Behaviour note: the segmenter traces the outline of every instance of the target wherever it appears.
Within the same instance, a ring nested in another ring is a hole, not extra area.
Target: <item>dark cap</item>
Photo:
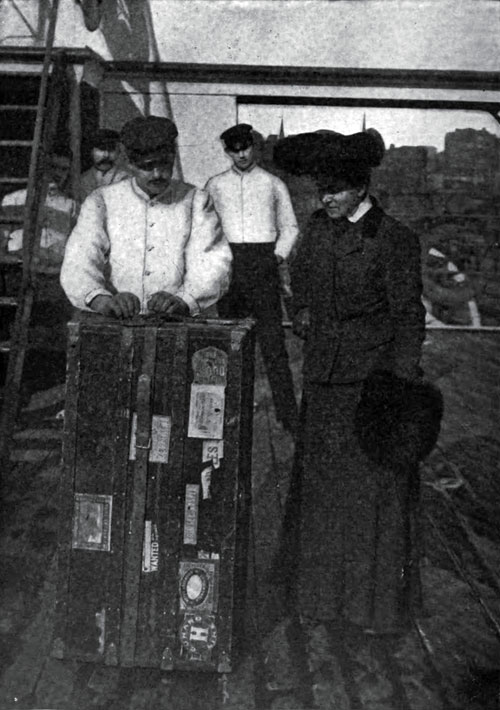
[[[115,149],[120,140],[119,132],[109,129],[98,129],[92,136],[90,141],[91,147],[103,150],[111,150]]]
[[[176,126],[170,119],[154,116],[138,117],[129,121],[123,126],[120,137],[129,158],[132,162],[138,160],[143,161],[160,153],[172,153],[175,149],[175,140],[178,134]]]
[[[220,136],[221,139],[224,143],[226,149],[233,151],[244,150],[253,144],[253,129],[251,125],[243,123],[242,124],[238,124],[224,131]]]

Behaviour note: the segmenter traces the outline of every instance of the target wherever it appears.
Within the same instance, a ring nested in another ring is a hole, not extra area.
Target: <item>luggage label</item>
[[[215,617],[211,614],[199,613],[200,614],[185,613],[180,629],[181,655],[189,661],[196,662],[209,662],[211,659],[212,651],[217,642],[217,630],[215,621]]]
[[[148,460],[152,463],[168,463],[169,459],[169,453],[171,429],[172,426],[171,417],[166,415],[153,415],[151,423],[151,445]],[[136,443],[137,421],[137,415],[134,411],[132,415],[129,456],[129,460],[136,460]]]
[[[72,549],[78,549],[110,552],[111,546],[112,495],[75,493],[73,520],[73,530]]]
[[[159,539],[157,525],[150,520],[146,520],[145,522],[143,546],[143,553],[142,570],[144,573],[157,572],[159,563]]]
[[[193,376],[193,381],[191,385],[191,392],[189,412],[188,437],[195,438],[218,440],[223,438],[224,409],[225,401],[225,389],[227,382],[227,365],[228,357],[225,352],[214,347],[208,347],[195,352],[192,358]]]
[[[200,486],[197,484],[187,484],[185,491],[184,529],[184,545],[196,545],[197,543],[198,515],[199,499],[199,494]]]
[[[217,611],[218,601],[218,571],[219,559],[196,559],[194,560],[181,560],[179,564],[179,593],[180,607],[181,611],[212,612]]]

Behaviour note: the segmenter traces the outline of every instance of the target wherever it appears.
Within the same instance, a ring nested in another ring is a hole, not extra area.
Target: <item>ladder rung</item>
[[[0,146],[23,147],[31,147],[33,142],[34,141],[28,140],[0,140]]]
[[[19,256],[7,253],[8,254],[0,254],[0,271],[17,271],[22,267],[23,261]]]
[[[17,298],[16,297],[8,296],[0,296],[0,307],[3,306],[15,307],[17,306],[19,302]]]
[[[28,180],[28,178],[19,177],[15,177],[1,176],[0,179],[0,183],[24,184],[27,184]]]
[[[8,104],[0,105],[0,111],[23,111],[23,110],[36,112],[38,106],[34,105]]]

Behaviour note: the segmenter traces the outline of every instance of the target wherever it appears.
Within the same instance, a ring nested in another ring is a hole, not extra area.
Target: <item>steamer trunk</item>
[[[83,313],[79,321],[69,323],[68,363],[61,501],[58,595],[53,656],[103,664],[227,672],[234,662],[235,637],[243,626],[251,479],[254,342],[251,321],[191,321],[161,324],[147,320],[127,325]]]

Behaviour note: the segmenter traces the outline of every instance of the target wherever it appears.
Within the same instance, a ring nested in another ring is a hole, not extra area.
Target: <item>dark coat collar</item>
[[[384,215],[374,198],[372,198],[373,205],[369,211],[357,222],[349,223],[345,233],[335,240],[334,249],[336,255],[341,258],[347,255],[355,252],[362,251],[365,240],[374,239],[377,234]]]

